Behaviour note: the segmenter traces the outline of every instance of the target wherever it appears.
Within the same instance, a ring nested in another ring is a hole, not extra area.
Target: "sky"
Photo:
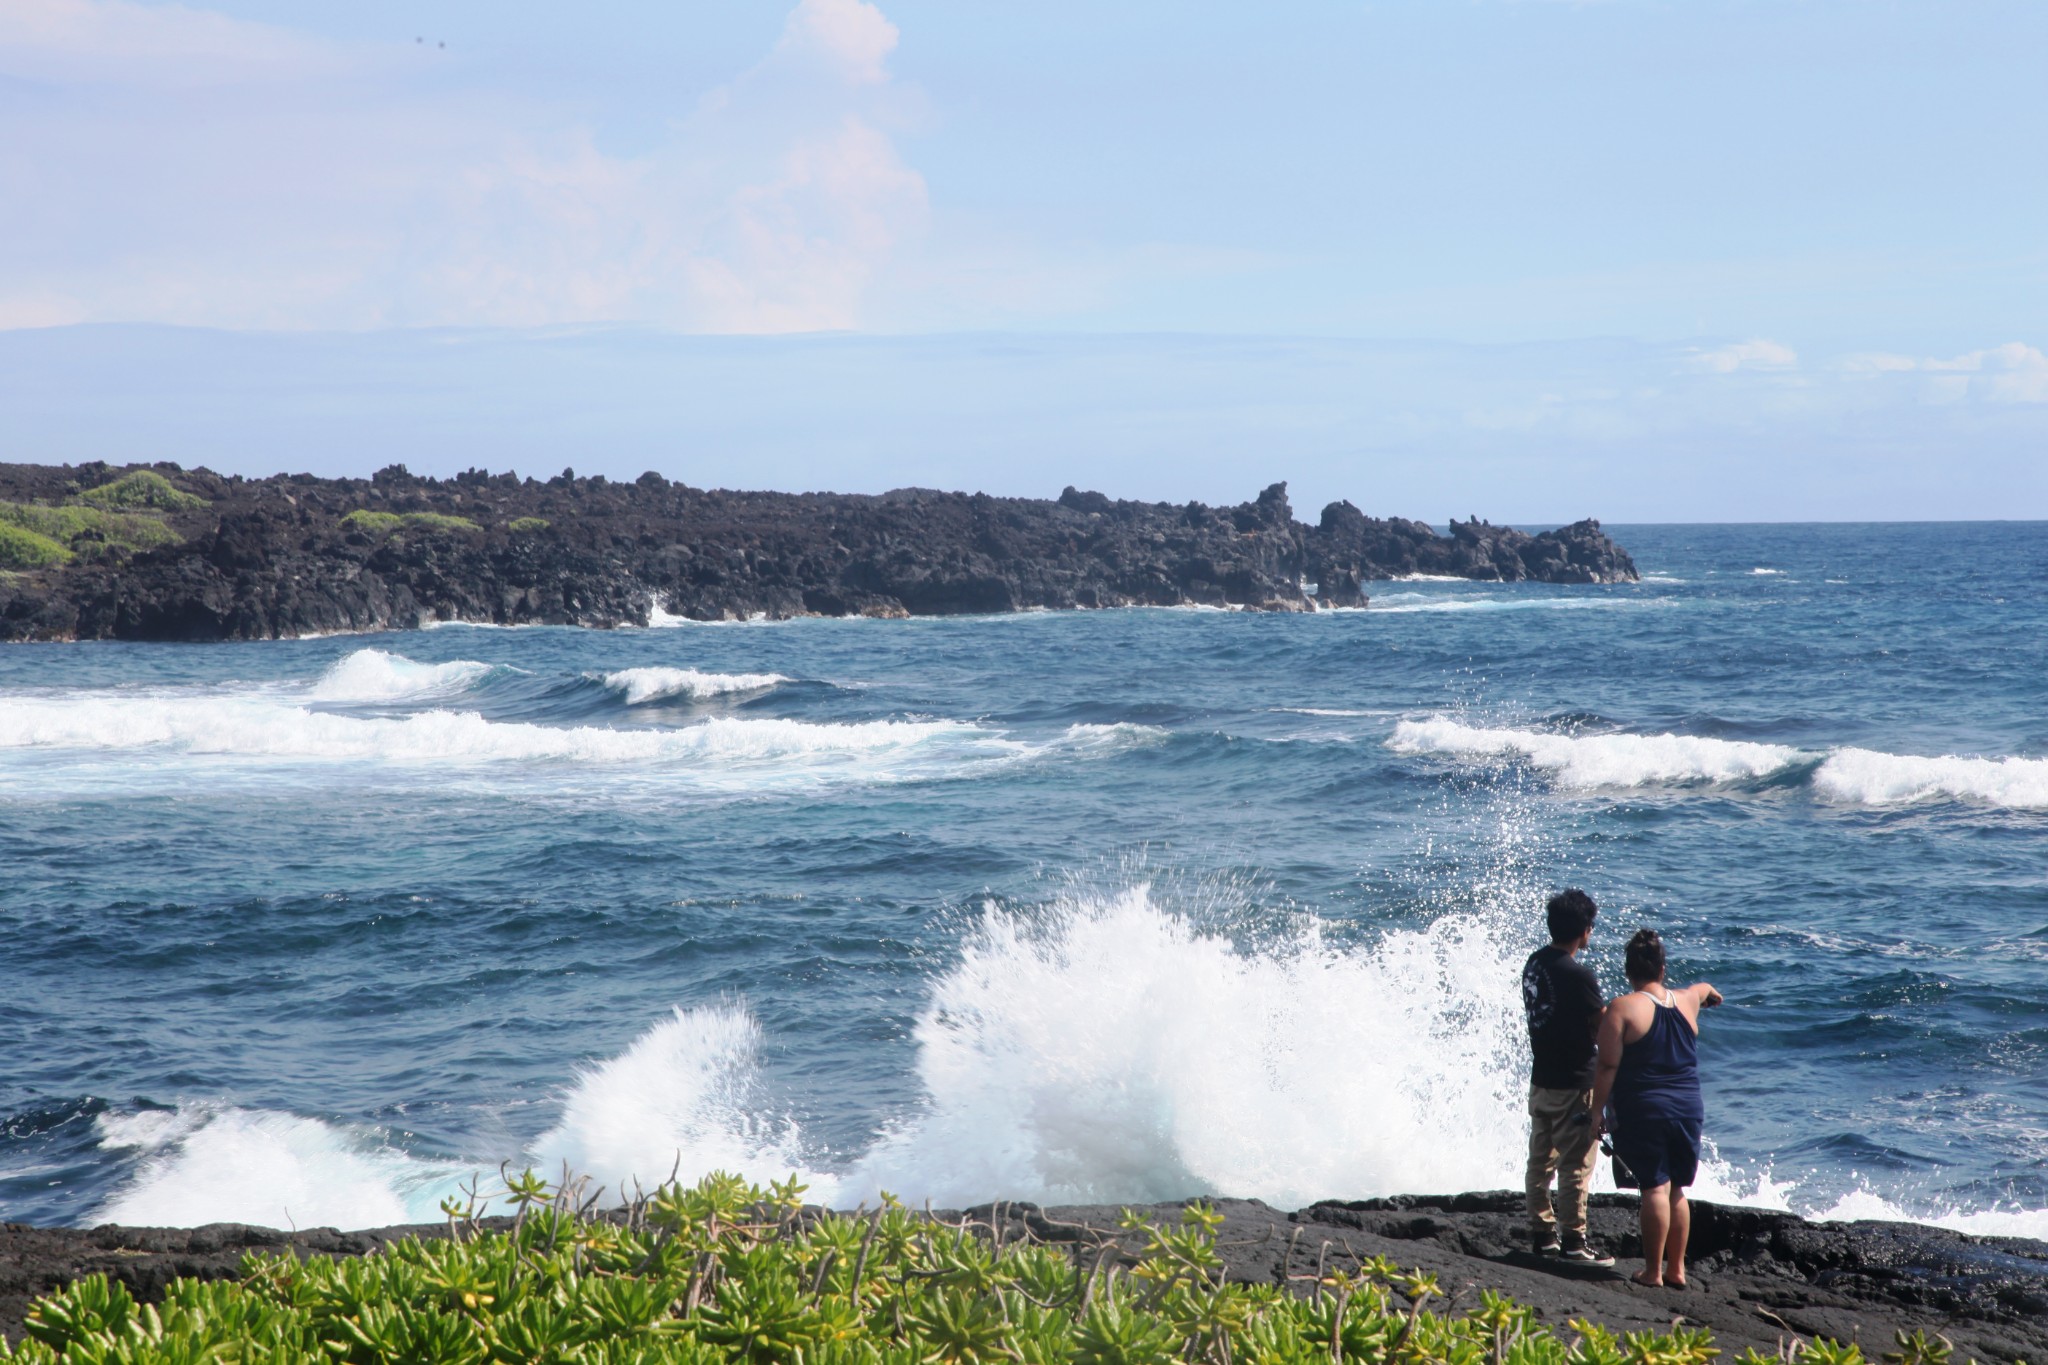
[[[1635,521],[2048,516],[2048,8],[2030,0],[1280,0],[1257,6],[898,0],[592,0],[582,5],[369,0],[0,0],[0,459],[169,458],[235,472],[574,468],[629,477],[650,466],[697,484],[878,490],[910,483],[1045,495],[1071,482],[1123,496],[1232,502],[1284,477],[1300,509],[1340,495],[1381,514]]]

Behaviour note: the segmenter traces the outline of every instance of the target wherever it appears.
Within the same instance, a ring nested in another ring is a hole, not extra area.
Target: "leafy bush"
[[[403,529],[476,532],[482,529],[477,523],[467,518],[429,512],[394,513],[364,509],[358,509],[341,518],[340,525],[346,528],[360,530],[370,534],[384,534]]]
[[[178,543],[181,538],[157,517],[141,514],[122,514],[74,504],[53,507],[0,501],[0,524],[9,524],[50,540],[75,553],[106,547],[137,551]]]
[[[547,519],[535,516],[527,516],[514,519],[507,524],[507,529],[514,533],[526,533],[537,532],[547,529],[551,523]]]
[[[397,530],[403,523],[403,517],[395,513],[358,509],[343,516],[339,524],[344,528],[372,534],[382,534]]]
[[[1124,1234],[1053,1245],[1027,1237],[999,1245],[986,1226],[952,1225],[910,1213],[895,1201],[853,1215],[808,1212],[794,1180],[764,1189],[718,1174],[690,1188],[669,1185],[607,1217],[591,1218],[580,1184],[551,1187],[530,1173],[509,1182],[505,1196],[518,1213],[508,1230],[483,1230],[476,1201],[448,1201],[449,1240],[405,1240],[367,1258],[333,1260],[249,1255],[240,1282],[174,1282],[160,1305],[136,1306],[125,1289],[95,1274],[35,1302],[14,1359],[34,1365],[247,1362],[395,1365],[581,1361],[599,1365],[1159,1365],[1198,1361],[1235,1365],[1707,1365],[1718,1352],[1705,1331],[1615,1334],[1581,1321],[1560,1336],[1523,1307],[1490,1292],[1463,1314],[1429,1309],[1442,1294],[1433,1276],[1401,1273],[1381,1257],[1302,1277],[1293,1286],[1226,1284],[1214,1240],[1221,1216],[1197,1204],[1164,1228],[1126,1214]],[[1857,1350],[1821,1343],[1788,1352],[1778,1365],[1862,1365]]]
[[[136,470],[105,484],[78,494],[82,501],[103,508],[147,508],[162,511],[180,511],[199,510],[210,505],[207,500],[179,489],[163,476],[151,470]]]
[[[5,520],[0,520],[0,565],[12,568],[35,568],[64,563],[72,558],[72,552],[58,541]]]

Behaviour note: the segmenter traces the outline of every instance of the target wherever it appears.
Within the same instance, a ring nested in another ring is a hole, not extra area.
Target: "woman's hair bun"
[[[1650,983],[1662,980],[1666,967],[1664,946],[1658,932],[1648,927],[1638,930],[1627,943],[1625,965],[1628,978],[1634,983]]]

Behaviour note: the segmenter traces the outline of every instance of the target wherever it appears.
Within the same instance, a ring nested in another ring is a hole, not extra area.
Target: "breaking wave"
[[[476,685],[501,667],[477,661],[463,660],[434,664],[417,662],[373,647],[355,651],[329,668],[314,684],[309,695],[315,700],[338,702],[380,702],[424,699],[458,694]]]
[[[423,1161],[389,1145],[379,1133],[285,1113],[186,1104],[176,1109],[100,1115],[96,1122],[102,1148],[140,1159],[128,1183],[94,1214],[96,1221],[149,1226],[193,1226],[214,1222],[243,1222],[259,1226],[364,1228],[422,1221],[434,1217],[436,1203],[471,1169],[466,1164]]]
[[[788,719],[713,717],[678,729],[621,729],[489,720],[476,713],[437,709],[393,719],[339,715],[254,698],[101,696],[66,699],[14,697],[0,714],[0,747],[148,751],[325,761],[466,762],[549,761],[592,764],[645,764],[710,759],[738,760],[881,753],[941,743],[986,756],[1018,753],[1025,746],[975,725],[948,721],[807,722]]]
[[[1884,806],[1942,800],[1979,802],[2008,809],[2048,810],[2048,759],[2030,758],[1926,757],[1898,755],[1847,747],[1833,752],[1813,775],[1814,786],[1825,797],[1847,803]]]
[[[606,687],[621,694],[628,706],[672,698],[699,700],[730,694],[763,691],[789,681],[784,675],[769,673],[726,674],[706,672],[691,668],[649,666],[632,668],[601,674],[600,679]]]
[[[1440,717],[1398,722],[1385,744],[1394,752],[1497,761],[1516,758],[1550,774],[1559,786],[1579,790],[1627,788],[1656,784],[1729,783],[1766,779],[1812,764],[1811,786],[1820,798],[1838,803],[1879,807],[1941,801],[1977,803],[2011,810],[2048,810],[2048,759],[2019,757],[1913,756],[1846,747],[1824,755],[1788,746],[1670,734],[1619,734],[1574,735],[1508,728],[1477,727]]]
[[[1560,785],[1576,789],[1623,788],[1653,784],[1730,782],[1767,777],[1813,758],[1787,746],[1669,734],[1647,735],[1609,734],[1578,736],[1504,728],[1481,728],[1442,718],[1398,722],[1386,745],[1395,752],[1491,759],[1520,758],[1551,774]]]
[[[1514,1186],[1521,1168],[1526,1046],[1512,980],[1523,951],[1488,910],[1457,913],[1362,944],[1333,942],[1314,919],[1254,945],[1161,907],[1143,886],[1113,896],[1074,898],[1032,916],[989,910],[966,928],[956,963],[934,980],[914,1028],[920,1101],[860,1152],[825,1151],[776,1108],[763,1074],[764,1030],[740,1003],[674,1010],[616,1055],[570,1074],[555,1123],[510,1160],[553,1174],[564,1165],[615,1190],[726,1168],[760,1181],[798,1174],[817,1202],[848,1208],[887,1189],[911,1201],[956,1207],[992,1198],[1131,1204],[1207,1193],[1257,1197],[1287,1209],[1321,1198]],[[135,1174],[94,1217],[131,1223],[377,1226],[433,1218],[437,1201],[500,1158],[424,1159],[393,1149],[381,1133],[286,1114],[197,1107],[99,1119],[103,1146],[141,1155]],[[2046,1210],[1910,1210],[1868,1191],[1800,1209],[1811,1217],[1922,1220],[1977,1233],[2048,1234]],[[1797,1187],[1707,1161],[1697,1191],[1705,1199],[1794,1208]]]

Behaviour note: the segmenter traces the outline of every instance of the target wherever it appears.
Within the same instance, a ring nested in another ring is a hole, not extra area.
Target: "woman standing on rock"
[[[1666,961],[1660,935],[1645,927],[1627,945],[1625,965],[1632,991],[1608,1003],[1597,1035],[1598,1058],[1592,1104],[1597,1133],[1612,1128],[1614,1154],[1639,1185],[1644,1270],[1630,1277],[1643,1286],[1687,1287],[1684,1258],[1691,1211],[1684,1191],[1696,1176],[1703,1114],[1696,1053],[1699,1010],[1721,1003],[1723,996],[1706,982],[1674,990],[1665,985]]]

